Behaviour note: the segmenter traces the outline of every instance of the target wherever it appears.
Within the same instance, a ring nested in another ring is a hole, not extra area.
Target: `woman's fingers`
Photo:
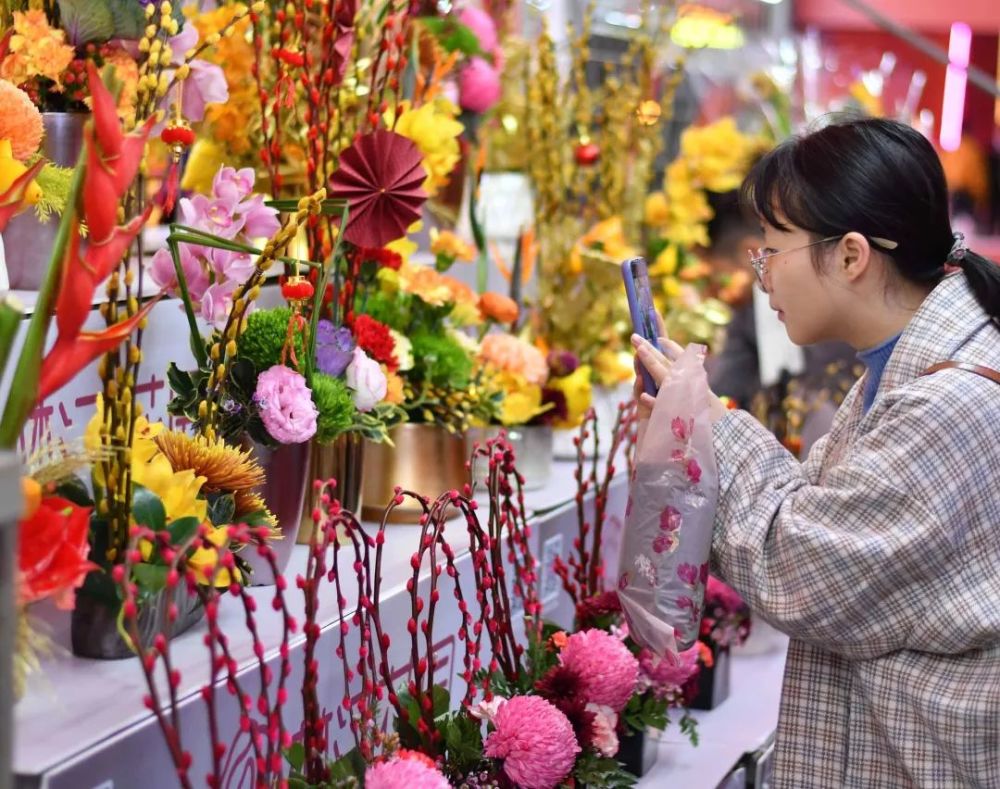
[[[658,388],[669,372],[671,360],[638,334],[633,334],[631,339],[639,361],[652,378],[654,383]]]
[[[663,351],[671,361],[675,361],[683,352],[683,347],[669,338],[664,332],[658,339],[660,346]]]

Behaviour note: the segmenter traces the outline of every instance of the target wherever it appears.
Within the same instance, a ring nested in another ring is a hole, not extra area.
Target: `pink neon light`
[[[941,114],[940,144],[945,151],[955,151],[961,143],[968,67],[970,56],[972,33],[970,26],[960,22],[954,22],[951,27],[949,47],[949,59],[950,63],[947,67]]]

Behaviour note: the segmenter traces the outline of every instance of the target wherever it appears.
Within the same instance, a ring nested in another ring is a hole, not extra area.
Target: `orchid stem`
[[[13,449],[37,397],[43,353],[65,264],[66,250],[78,216],[80,197],[86,169],[86,146],[80,153],[73,175],[66,202],[67,209],[62,215],[45,277],[37,299],[13,377],[0,428],[0,449]]]

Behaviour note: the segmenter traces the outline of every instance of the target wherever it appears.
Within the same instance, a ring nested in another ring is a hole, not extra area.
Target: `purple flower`
[[[692,564],[682,563],[677,570],[677,575],[680,580],[688,586],[695,587],[697,584],[699,576],[699,568]]]
[[[219,330],[224,328],[233,304],[232,295],[238,284],[232,280],[207,286],[201,299],[201,316]]]
[[[237,171],[234,167],[222,166],[213,179],[213,195],[218,198],[235,197],[236,202],[242,201],[251,195],[255,182],[255,174],[253,168],[243,168]]]
[[[221,67],[196,58],[190,64],[190,74],[186,79],[177,81],[177,86],[182,90],[182,112],[188,121],[197,122],[204,118],[206,103],[223,103],[229,100],[229,93],[225,75]],[[171,50],[178,54],[178,59],[198,45],[198,30],[193,24],[185,24],[184,28],[175,36],[169,40]],[[172,106],[174,101],[174,91],[179,88],[175,87],[162,99],[161,106],[168,108]]]
[[[179,202],[181,223],[225,239],[233,239],[244,227],[245,217],[237,213],[238,202],[231,196],[213,199],[202,195],[195,195],[191,198],[182,198]]]
[[[324,373],[333,377],[338,377],[342,375],[352,360],[355,342],[350,330],[346,327],[336,327],[331,321],[323,319],[318,322],[316,332],[316,363],[319,370]]]
[[[249,253],[234,252],[227,250],[213,248],[208,251],[212,268],[216,275],[217,281],[233,281],[238,284],[244,284],[254,270],[254,260]]]
[[[236,210],[244,219],[244,233],[251,238],[265,237],[269,238],[275,234],[280,226],[277,210],[266,206],[262,195],[255,195],[240,203]]]
[[[254,397],[265,427],[272,438],[283,444],[301,443],[310,439],[316,432],[318,412],[303,376],[287,367],[278,364],[260,374]]]
[[[207,275],[200,262],[188,245],[182,244],[178,246],[181,266],[191,299],[196,303],[200,302],[209,283]],[[178,291],[178,285],[175,268],[169,249],[160,249],[154,255],[148,265],[148,272],[154,283],[164,290],[175,295]]]

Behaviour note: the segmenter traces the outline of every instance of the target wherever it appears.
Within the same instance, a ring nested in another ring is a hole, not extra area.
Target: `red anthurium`
[[[66,384],[81,370],[103,354],[112,350],[129,336],[157,302],[159,297],[146,304],[134,315],[106,329],[95,332],[83,332],[73,335],[59,335],[55,343],[43,361],[40,376],[38,398],[39,402]]]
[[[31,183],[45,164],[45,160],[40,160],[28,169],[13,181],[8,189],[0,194],[0,231],[4,230],[9,220],[21,210],[27,188]]]
[[[62,607],[73,607],[73,590],[82,583],[87,573],[96,566],[87,560],[89,550],[88,535],[91,508],[81,507],[65,499],[56,496],[43,498],[34,514],[19,523],[18,556],[19,584],[19,602],[26,604],[57,595],[56,603]]]

